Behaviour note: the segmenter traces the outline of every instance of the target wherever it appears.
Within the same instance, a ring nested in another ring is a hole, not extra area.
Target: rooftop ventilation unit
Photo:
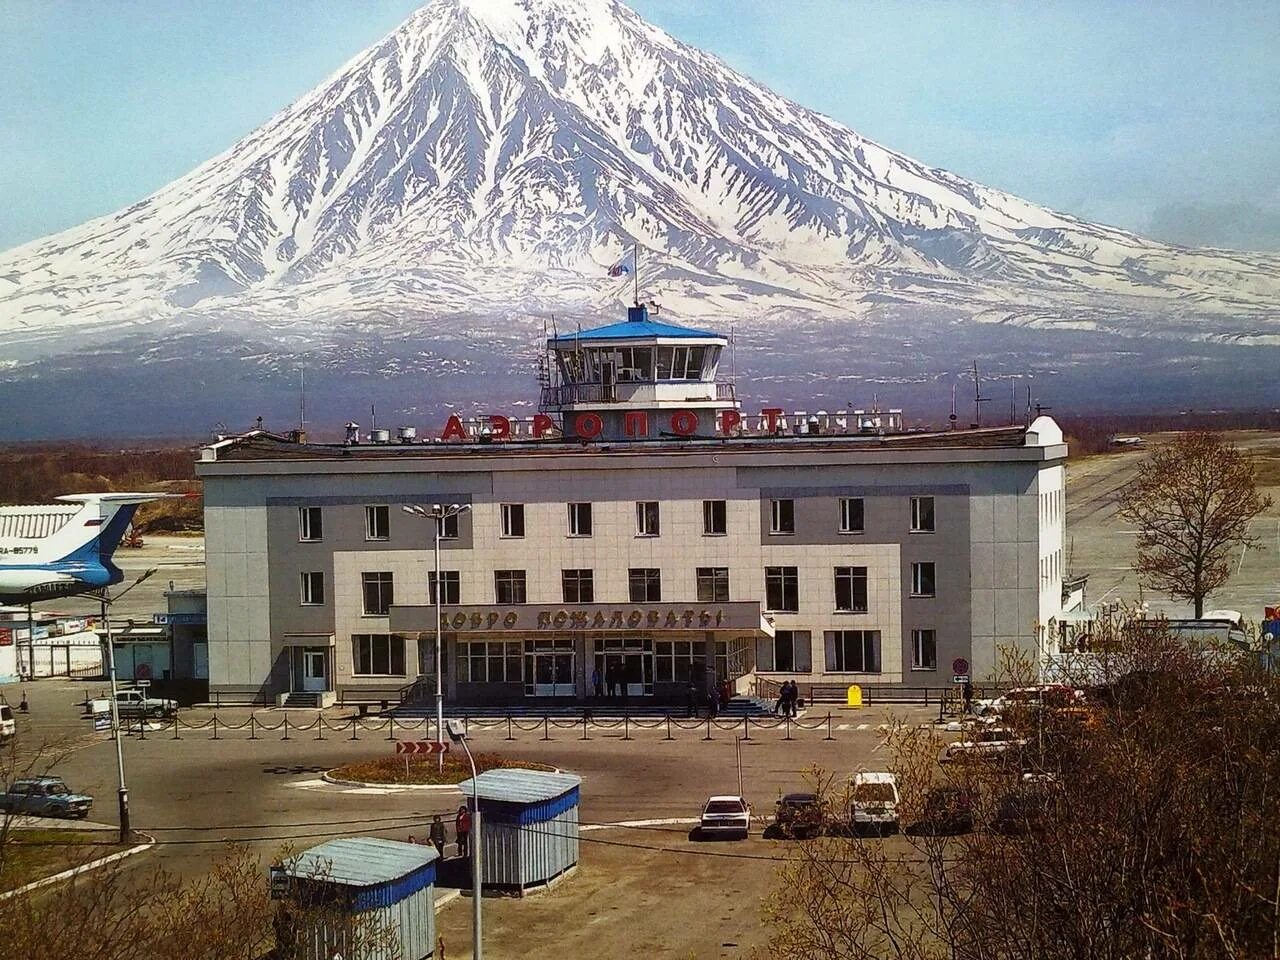
[[[390,431],[385,428],[378,428],[370,430],[369,441],[374,444],[388,444],[390,441]]]
[[[358,443],[360,434],[359,424],[355,422],[348,422],[345,426],[345,443],[349,445]]]
[[[401,426],[397,432],[398,441],[402,444],[410,444],[416,441],[417,435],[416,427],[412,426]]]

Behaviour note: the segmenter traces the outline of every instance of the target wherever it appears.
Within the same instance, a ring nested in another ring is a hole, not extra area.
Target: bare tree
[[[1233,446],[1212,433],[1186,433],[1153,453],[1142,463],[1138,475],[1122,489],[1119,499],[1119,516],[1138,527],[1136,571],[1147,586],[1174,597],[1192,601],[1197,619],[1203,615],[1205,597],[1225,584],[1230,574],[1230,553],[1233,547],[1257,544],[1248,532],[1251,521],[1273,503],[1270,498],[1258,494],[1252,464]]]

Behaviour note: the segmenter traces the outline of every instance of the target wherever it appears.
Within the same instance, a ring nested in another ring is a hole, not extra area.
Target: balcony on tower
[[[727,339],[723,335],[655,320],[645,304],[628,307],[628,320],[548,339],[547,375],[540,400],[543,412],[561,415],[565,436],[590,436],[605,439],[713,435],[719,411],[738,409],[733,383],[716,380]],[[670,429],[670,416],[685,411],[694,413],[692,420],[682,414],[674,431]],[[698,427],[691,432],[684,428],[695,421]]]

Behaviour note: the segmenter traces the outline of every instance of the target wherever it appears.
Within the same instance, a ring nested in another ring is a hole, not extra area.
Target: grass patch
[[[64,830],[17,829],[10,832],[0,853],[0,891],[10,890],[123,849],[119,844],[105,841],[102,834]]]
[[[471,777],[471,769],[464,754],[451,752],[444,755],[443,771],[439,769],[438,756],[387,756],[344,764],[329,771],[330,776],[338,779],[383,784],[402,784],[437,785],[456,784]],[[475,753],[474,758],[478,772],[504,768],[519,768],[550,771],[555,768],[545,764],[492,753]]]

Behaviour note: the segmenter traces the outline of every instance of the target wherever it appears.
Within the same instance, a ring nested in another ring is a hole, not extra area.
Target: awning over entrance
[[[683,603],[540,605],[535,604],[502,606],[481,604],[445,606],[441,608],[442,630],[458,634],[512,633],[525,636],[574,632],[629,632],[704,631],[773,636],[773,625],[763,616],[758,600],[716,603]],[[435,630],[435,607],[430,605],[391,606],[389,617],[391,632],[429,632]]]
[[[335,638],[333,634],[298,634],[284,634],[282,642],[285,647],[335,647]]]

